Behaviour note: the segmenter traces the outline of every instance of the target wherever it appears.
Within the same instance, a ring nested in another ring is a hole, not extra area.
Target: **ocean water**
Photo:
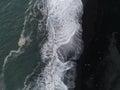
[[[82,33],[82,20],[81,20],[83,12],[83,5],[81,0],[25,0],[1,0],[0,3],[0,74],[0,90],[74,90],[75,86],[76,61],[81,53],[82,53],[83,48]]]

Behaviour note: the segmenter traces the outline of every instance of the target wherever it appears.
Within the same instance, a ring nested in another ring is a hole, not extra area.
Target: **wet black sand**
[[[120,70],[119,66],[120,66],[119,62],[120,58],[119,59],[120,53],[120,27],[119,29],[120,15],[119,11],[120,9],[120,1],[118,0],[86,0],[84,4],[85,8],[84,6],[83,25],[83,31],[84,49],[83,53],[78,61],[78,69],[77,67],[78,76],[76,82],[77,87],[76,88],[75,90],[120,90]]]

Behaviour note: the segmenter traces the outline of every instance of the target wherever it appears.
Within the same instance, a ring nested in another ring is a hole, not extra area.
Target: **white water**
[[[75,64],[74,60],[77,60],[77,57],[81,54],[82,50],[82,30],[81,23],[78,22],[81,21],[81,20],[83,12],[83,5],[81,0],[46,0],[47,16],[47,20],[46,29],[48,32],[48,39],[43,46],[42,51],[42,61],[47,64],[46,65],[45,67],[39,75],[39,76],[35,82],[28,85],[25,85],[24,90],[65,90],[74,89],[75,87],[75,68],[76,64]],[[64,83],[65,78],[67,78],[68,83]],[[68,71],[71,70],[71,74],[67,74],[67,70]],[[39,4],[39,0],[37,0],[35,4]]]

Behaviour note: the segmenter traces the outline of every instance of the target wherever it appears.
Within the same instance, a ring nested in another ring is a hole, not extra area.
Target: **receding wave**
[[[36,79],[32,83],[32,81],[28,84],[26,84],[27,81],[30,76],[32,76],[32,74],[26,78],[25,86],[23,90],[70,90],[74,90],[75,86],[76,66],[76,61],[80,55],[82,51],[83,47],[82,34],[82,28],[81,24],[82,24],[81,20],[83,12],[83,5],[81,0],[42,0],[37,0],[34,6],[36,5],[38,9],[44,11],[45,16],[47,16],[46,21],[46,31],[48,32],[47,39],[41,49],[42,58],[42,62],[45,64],[43,69],[41,71]],[[20,45],[24,43],[24,39],[23,39],[20,44]],[[42,1],[42,6],[40,9],[41,2]]]

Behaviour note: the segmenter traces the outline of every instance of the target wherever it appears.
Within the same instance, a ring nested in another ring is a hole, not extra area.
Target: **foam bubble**
[[[26,38],[22,37],[19,39],[18,46],[22,47],[21,46],[25,45],[26,42]]]

